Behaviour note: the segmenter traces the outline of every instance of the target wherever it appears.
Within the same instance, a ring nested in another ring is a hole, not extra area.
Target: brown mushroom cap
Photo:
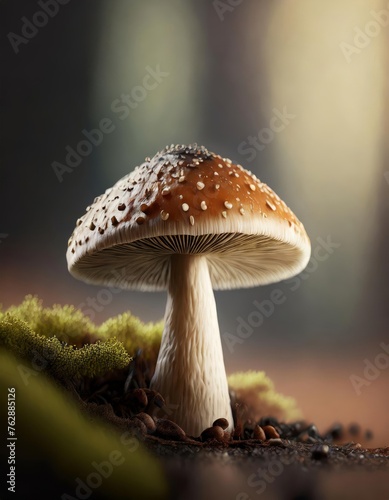
[[[152,290],[166,290],[170,266],[170,256],[177,253],[202,254],[207,256],[212,283],[215,290],[262,285],[286,279],[300,272],[306,265],[310,256],[310,242],[302,224],[280,198],[265,184],[259,181],[252,173],[224,158],[194,144],[189,146],[173,145],[156,154],[120,180],[102,195],[96,198],[83,217],[79,219],[69,242],[67,256],[69,271],[76,277],[90,283],[111,285],[129,289]]]

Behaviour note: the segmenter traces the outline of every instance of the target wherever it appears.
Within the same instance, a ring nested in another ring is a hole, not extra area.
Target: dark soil
[[[372,436],[371,430],[362,430],[357,423],[346,426],[335,424],[323,433],[319,432],[315,425],[301,421],[290,423],[281,422],[271,417],[264,417],[257,422],[243,422],[238,419],[245,401],[232,401],[235,431],[232,435],[222,429],[227,427],[222,418],[199,436],[189,436],[177,425],[168,419],[169,411],[162,396],[148,388],[151,371],[144,361],[138,359],[130,365],[129,369],[118,372],[102,379],[83,380],[72,386],[66,385],[92,419],[101,419],[122,431],[129,431],[138,437],[151,452],[161,458],[172,481],[177,487],[176,498],[202,498],[244,500],[256,498],[264,483],[267,488],[267,495],[273,492],[269,498],[294,499],[351,498],[380,498],[381,493],[365,496],[357,481],[365,472],[389,475],[389,448],[369,448],[368,443]],[[318,478],[323,471],[328,476],[339,471],[343,474],[335,479],[345,481],[346,472],[353,472],[352,486],[348,486],[350,496],[321,495]],[[229,490],[222,493],[215,490],[210,497],[211,482],[224,481],[224,470],[228,470],[228,476],[231,483]],[[258,474],[258,467],[268,478],[268,482],[258,476],[255,482],[252,474]],[[279,470],[283,471],[282,480],[274,481]],[[381,479],[375,479],[370,491],[374,491]],[[214,481],[207,476],[209,468],[213,469]],[[382,494],[383,500],[389,500],[389,485],[388,492]],[[261,485],[255,489],[251,485]],[[294,490],[296,484],[301,485]]]

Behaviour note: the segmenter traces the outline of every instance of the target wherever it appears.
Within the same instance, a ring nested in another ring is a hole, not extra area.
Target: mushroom
[[[219,418],[227,418],[231,431],[233,423],[213,289],[233,289],[268,284],[289,278],[303,270],[310,257],[310,242],[302,224],[285,204],[269,187],[240,165],[194,144],[170,146],[145,161],[95,200],[79,220],[69,242],[67,257],[69,270],[72,275],[89,283],[146,291],[167,290],[168,294],[162,340],[151,387],[177,408],[168,416],[190,435],[197,436]]]

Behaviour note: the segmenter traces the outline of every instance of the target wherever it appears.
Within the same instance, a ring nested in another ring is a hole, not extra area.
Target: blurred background
[[[1,3],[2,45],[2,137],[0,183],[0,302],[4,307],[21,302],[26,294],[38,294],[46,305],[70,303],[88,311],[97,323],[128,309],[145,321],[158,320],[163,316],[166,297],[161,293],[112,292],[78,282],[68,274],[65,256],[69,236],[88,203],[149,156],[171,143],[198,143],[245,166],[275,190],[303,222],[312,242],[313,256],[307,269],[297,279],[265,287],[216,293],[227,373],[247,369],[265,370],[281,392],[295,397],[305,417],[323,428],[337,420],[347,423],[355,421],[374,430],[376,444],[389,445],[386,416],[389,411],[389,346],[386,366],[381,343],[388,344],[389,212],[388,89],[389,3],[381,0],[329,0],[325,2],[275,0],[211,1],[179,0],[159,1],[103,0],[55,3],[46,16],[37,2],[8,0]],[[269,305],[260,325],[252,321],[258,303]],[[268,304],[273,289],[283,290],[283,304]],[[374,364],[377,358],[380,365],[370,378],[365,376],[366,360]],[[252,332],[244,341],[238,334],[243,323]]]

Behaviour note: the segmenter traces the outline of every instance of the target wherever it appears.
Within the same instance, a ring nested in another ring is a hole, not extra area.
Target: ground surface
[[[172,498],[187,500],[203,499],[218,500],[252,500],[258,498],[294,500],[360,499],[389,500],[389,448],[368,448],[372,433],[362,429],[356,424],[346,427],[336,424],[321,435],[315,425],[301,421],[286,424],[268,416],[254,423],[238,423],[233,436],[215,426],[199,437],[187,436],[184,431],[168,419],[155,416],[155,410],[163,414],[164,404],[161,396],[146,389],[146,399],[141,389],[128,392],[126,409],[118,402],[86,403],[86,409],[93,416],[97,415],[120,429],[132,430],[151,452],[160,458],[175,489]],[[259,427],[267,432],[261,440],[253,438]]]

